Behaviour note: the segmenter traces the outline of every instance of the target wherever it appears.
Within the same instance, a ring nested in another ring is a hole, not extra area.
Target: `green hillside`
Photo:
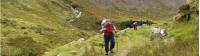
[[[1,51],[1,55],[6,56],[38,56],[48,50],[54,48],[58,46],[61,46],[67,43],[80,38],[87,38],[93,34],[94,34],[94,32],[86,31],[74,26],[70,23],[68,21],[73,14],[69,6],[66,6],[68,2],[64,0],[17,0],[1,0],[1,20],[0,18],[1,26]]]
[[[103,34],[99,33],[100,25],[100,21],[104,18],[110,18],[117,26],[120,31],[115,34],[116,47],[113,54],[109,54],[109,56],[195,56],[199,55],[198,50],[199,49],[198,42],[199,41],[198,34],[199,27],[198,26],[198,13],[199,11],[198,6],[199,0],[188,0],[188,4],[182,6],[178,9],[178,13],[172,17],[164,15],[160,12],[162,17],[156,17],[150,13],[154,13],[153,11],[149,11],[150,17],[146,15],[140,14],[140,15],[127,12],[121,11],[117,9],[109,10],[104,9],[97,6],[92,3],[89,3],[88,0],[1,0],[0,29],[1,46],[1,50],[0,54],[3,56],[103,56],[105,52],[104,51]],[[124,22],[127,22],[127,20],[138,20],[142,18],[149,20],[153,20],[158,23],[154,25],[150,26],[146,25],[139,27],[139,30],[134,30],[130,28],[122,29],[121,28],[125,27],[120,25]],[[157,38],[151,42],[149,36],[149,27],[157,27],[166,28],[168,35],[163,39]],[[75,14],[73,10],[74,8],[82,12],[81,18],[72,18]],[[75,19],[75,21],[70,21],[71,19]],[[133,16],[133,19],[128,17]],[[84,40],[80,39],[84,38]]]

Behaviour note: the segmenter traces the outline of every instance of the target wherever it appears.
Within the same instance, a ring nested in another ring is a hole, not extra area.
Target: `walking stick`
[[[119,37],[118,35],[117,42],[117,53],[118,51],[118,44],[119,40],[118,42],[119,38]]]
[[[118,34],[116,35],[117,39],[116,37],[117,45],[117,51],[118,53],[119,45],[118,47],[119,42],[119,39],[121,34]],[[119,33],[119,32],[118,31],[118,33]]]

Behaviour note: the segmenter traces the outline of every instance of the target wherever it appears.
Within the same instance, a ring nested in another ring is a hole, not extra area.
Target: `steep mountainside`
[[[101,7],[109,8],[109,6],[113,6],[117,7],[121,9],[136,9],[140,11],[141,9],[141,11],[147,9],[164,9],[164,7],[169,8],[176,9],[182,5],[186,4],[186,0],[92,0],[90,1],[96,5],[100,5],[98,6]]]
[[[74,0],[75,2],[79,1],[78,3],[83,5],[80,5],[85,7],[83,8],[85,8],[90,7],[90,8],[88,9],[98,9],[95,11],[95,10],[91,10],[91,12],[94,11],[96,12],[96,11],[103,10],[101,9],[108,11],[112,14],[118,16],[119,16],[118,14],[120,13],[120,16],[125,15],[130,16],[128,17],[133,16],[138,16],[155,17],[161,17],[172,16],[177,13],[177,9],[182,5],[186,4],[186,0],[86,0],[82,1],[78,0]],[[92,7],[89,6],[94,6]],[[110,16],[109,13],[108,15]],[[83,2],[85,3],[82,3]]]
[[[92,35],[92,32],[86,31],[74,26],[68,21],[73,14],[72,10],[71,10],[67,0],[1,0],[1,7],[0,22],[1,28],[0,32],[1,44],[1,50],[0,54],[3,56],[38,56],[43,53],[49,49],[54,48],[58,46],[63,45],[74,40],[81,38],[86,38],[91,35]],[[75,23],[78,24],[80,23]]]

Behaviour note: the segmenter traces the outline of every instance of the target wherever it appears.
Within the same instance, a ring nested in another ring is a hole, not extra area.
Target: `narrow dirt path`
[[[145,42],[148,42],[148,38],[146,38],[143,36],[137,36],[127,35],[126,37],[127,43],[126,41],[126,46],[117,52],[113,54],[115,55],[112,56],[128,56],[129,50],[130,52],[131,47],[138,47],[143,46],[147,43]]]

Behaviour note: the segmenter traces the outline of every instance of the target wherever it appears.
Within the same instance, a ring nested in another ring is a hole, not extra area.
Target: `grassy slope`
[[[197,46],[198,40],[198,33],[195,31],[198,30],[198,26],[196,26],[196,23],[193,23],[191,22],[187,24],[167,25],[167,30],[169,35],[165,37],[165,39],[156,38],[154,41],[150,41],[149,34],[148,36],[149,32],[148,30],[149,28],[150,27],[145,25],[138,30],[128,29],[123,30],[121,33],[121,37],[119,38],[120,35],[117,36],[115,40],[116,42],[116,46],[114,50],[116,52],[115,54],[111,54],[111,56],[114,55],[118,55],[123,52],[123,50],[128,48],[128,56],[168,56],[189,56],[193,56],[198,55],[198,44]],[[97,35],[90,39],[82,42],[76,41],[76,40],[72,42],[74,44],[67,44],[64,46],[54,49],[49,52],[43,55],[45,56],[65,55],[70,56],[76,55],[79,56],[79,55],[84,56],[93,56],[95,55],[100,56],[104,55],[103,42],[103,40],[102,35]],[[156,26],[158,25],[153,25]]]
[[[135,56],[133,55],[139,56],[137,55],[142,56],[147,56],[145,55],[152,56],[194,56],[198,55],[198,36],[197,29],[198,31],[198,26],[195,25],[197,24],[188,23],[190,24],[181,24],[172,26],[172,29],[171,27],[167,28],[168,30],[168,34],[169,34],[165,39],[161,40],[159,40],[157,39],[151,42],[147,42],[145,46],[139,47],[132,47],[130,53],[129,51],[129,56]]]
[[[62,3],[63,5],[62,0],[55,0],[55,1],[60,3],[56,4],[54,3],[56,2],[51,2],[48,0],[37,1],[19,0],[21,1],[13,0],[14,1],[8,0],[2,0],[1,9],[1,40],[3,40],[1,45],[2,51],[1,49],[1,54],[6,55],[21,55],[19,56],[25,55],[23,56],[32,55],[37,55],[41,54],[45,52],[44,56],[48,56],[63,55],[67,56],[74,55],[92,56],[97,55],[102,56],[104,52],[102,47],[103,45],[103,40],[102,36],[97,35],[97,36],[92,37],[87,40],[83,42],[76,41],[76,39],[83,36],[83,35],[87,35],[85,31],[79,30],[78,31],[75,27],[80,26],[84,28],[81,29],[91,29],[92,27],[88,28],[83,25],[80,25],[87,22],[87,25],[91,25],[89,23],[94,23],[96,22],[98,18],[102,15],[106,16],[109,15],[106,11],[102,13],[99,9],[97,14],[94,13],[98,11],[90,12],[88,11],[94,11],[89,8],[89,4],[88,3],[88,8],[84,8],[84,6],[81,6],[85,9],[81,10],[87,13],[89,13],[77,22],[82,23],[80,24],[76,24],[72,23],[76,26],[74,27],[69,25],[71,24],[65,21],[71,15],[69,11],[69,9],[62,9],[64,8],[57,5]],[[120,38],[115,38],[119,41],[118,52],[119,52],[125,48],[127,47],[126,43],[131,44],[127,46],[130,48],[128,56],[129,55],[130,56],[134,55],[139,56],[139,55],[144,56],[150,55],[151,56],[158,55],[156,56],[164,55],[162,56],[183,55],[197,55],[198,50],[198,46],[196,45],[198,42],[197,34],[196,30],[198,30],[197,22],[195,22],[199,19],[194,16],[195,20],[192,21],[187,24],[183,23],[175,25],[171,24],[168,24],[169,28],[167,28],[169,32],[169,34],[166,39],[162,40],[157,40],[150,42],[148,36],[148,26],[141,27],[141,29],[137,31],[135,31],[131,29],[127,29],[122,33],[122,37]],[[117,19],[116,21],[125,20],[123,19]],[[77,1],[73,3],[75,3],[79,4],[79,1]],[[69,42],[70,42],[70,40],[72,44],[65,44]],[[52,48],[55,47],[55,49],[50,49],[48,48]],[[50,50],[46,52],[45,50]],[[87,16],[91,16],[92,17],[87,17]],[[86,19],[88,20],[83,21],[85,19]],[[117,51],[117,48],[114,50]],[[93,20],[89,20],[87,19],[91,19]],[[88,22],[86,21],[90,21],[88,24]],[[187,30],[184,29],[187,28]]]
[[[49,49],[53,48],[57,46],[63,45],[67,43],[77,39],[81,37],[85,37],[89,36],[88,32],[87,32],[83,30],[79,30],[78,28],[71,26],[72,25],[65,20],[68,20],[71,15],[72,12],[71,11],[66,5],[64,0],[18,0],[1,0],[1,16],[0,20],[1,24],[1,55],[12,56],[17,56],[15,55],[22,56],[28,56],[32,55],[34,56],[42,54],[44,52]]]

